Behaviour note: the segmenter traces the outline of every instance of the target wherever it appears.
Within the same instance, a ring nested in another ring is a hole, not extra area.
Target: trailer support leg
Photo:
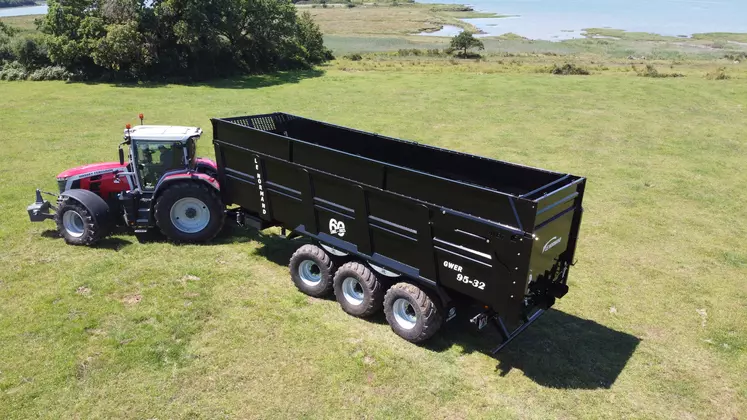
[[[522,325],[512,332],[508,331],[500,316],[496,316],[492,318],[499,332],[503,338],[503,342],[497,347],[490,352],[494,355],[501,350],[508,344],[525,330],[542,315],[545,313],[545,310],[539,309],[527,319],[525,321]]]

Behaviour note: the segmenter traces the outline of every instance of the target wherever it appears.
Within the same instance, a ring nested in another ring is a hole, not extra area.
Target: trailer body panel
[[[282,226],[440,291],[447,298],[468,298],[490,307],[512,324],[517,324],[536,306],[550,306],[552,301],[533,294],[557,294],[555,283],[564,283],[575,251],[585,178],[513,164],[386,137],[290,115],[279,113],[212,120],[216,155],[223,202],[235,204],[269,223]],[[550,283],[536,286],[538,279]]]

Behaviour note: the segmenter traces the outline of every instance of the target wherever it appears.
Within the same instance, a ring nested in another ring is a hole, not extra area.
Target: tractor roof
[[[139,141],[185,141],[191,137],[200,136],[203,130],[197,127],[173,126],[145,125],[142,125],[129,128],[129,135],[131,139]],[[125,130],[125,136],[128,136],[128,130]]]

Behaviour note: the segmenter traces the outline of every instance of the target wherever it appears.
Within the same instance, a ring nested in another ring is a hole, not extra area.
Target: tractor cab
[[[124,140],[120,145],[119,154],[120,164],[125,165],[123,145],[129,146],[129,161],[126,165],[126,170],[117,175],[122,180],[126,179],[129,188],[124,189],[117,197],[121,206],[124,223],[135,229],[135,233],[145,233],[151,228],[157,226],[163,231],[175,230],[171,237],[185,235],[179,240],[196,241],[204,235],[215,235],[211,230],[205,231],[210,223],[209,212],[216,212],[220,206],[214,203],[220,201],[217,197],[218,182],[214,177],[217,173],[217,167],[213,161],[196,157],[196,143],[203,131],[197,127],[153,125],[141,125],[134,127],[127,124],[124,133]],[[167,201],[180,194],[194,194],[196,190],[204,192],[201,185],[210,186],[208,197],[203,200],[192,197],[182,197],[170,205],[179,205],[169,210],[168,218],[162,213],[159,224],[157,204],[162,197]],[[211,211],[204,202],[212,200]]]
[[[129,144],[130,162],[128,166],[128,172],[134,174],[134,186],[144,193],[153,192],[167,173],[177,171],[181,172],[195,168],[196,160],[196,142],[202,134],[202,129],[194,127],[142,125],[125,129],[125,144]],[[120,161],[124,163],[124,153],[120,148]]]

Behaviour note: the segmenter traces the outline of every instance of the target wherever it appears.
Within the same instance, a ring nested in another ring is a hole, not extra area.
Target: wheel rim
[[[408,300],[403,298],[398,298],[393,305],[393,312],[395,320],[400,327],[409,330],[415,327],[417,320],[417,316],[414,308]]]
[[[85,225],[82,216],[77,212],[72,210],[68,210],[63,215],[63,226],[69,236],[76,237],[81,237],[84,233],[85,229]]]
[[[172,225],[180,231],[186,233],[197,233],[206,228],[210,221],[211,216],[210,211],[204,202],[194,197],[186,197],[177,201],[171,206],[170,217]]]
[[[347,302],[355,306],[359,305],[363,303],[364,295],[364,291],[362,286],[358,280],[352,277],[348,277],[344,279],[342,285],[342,289],[343,295]]]
[[[304,283],[310,286],[316,286],[321,282],[322,276],[321,270],[319,266],[312,260],[303,260],[299,266],[298,273],[299,271],[299,276]]]

